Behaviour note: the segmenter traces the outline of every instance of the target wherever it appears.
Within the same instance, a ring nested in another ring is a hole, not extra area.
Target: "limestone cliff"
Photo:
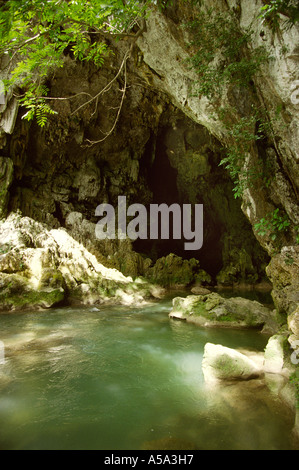
[[[152,14],[147,23],[147,30],[138,41],[145,63],[156,72],[154,79],[155,86],[165,91],[171,98],[173,103],[195,122],[201,125],[224,146],[229,147],[232,133],[228,131],[227,120],[222,118],[215,108],[221,106],[227,109],[240,120],[250,115],[250,107],[258,105],[266,112],[269,128],[262,140],[256,140],[247,151],[243,167],[247,172],[257,167],[260,160],[270,168],[265,185],[260,178],[253,184],[248,184],[242,194],[242,210],[252,225],[256,238],[270,256],[272,260],[267,269],[267,273],[273,284],[273,296],[276,306],[281,312],[290,313],[297,307],[299,299],[298,278],[299,267],[298,248],[298,227],[299,217],[298,196],[299,192],[298,177],[299,142],[298,117],[298,45],[299,33],[298,26],[286,27],[286,17],[280,15],[280,30],[273,31],[270,24],[259,19],[262,2],[257,0],[252,2],[231,0],[215,2],[206,1],[204,7],[210,7],[220,15],[232,11],[238,20],[236,27],[245,33],[250,28],[249,54],[255,54],[259,48],[263,48],[269,53],[269,60],[262,64],[258,73],[254,75],[251,88],[228,84],[220,99],[216,103],[202,95],[193,96],[191,84],[199,80],[195,70],[188,66],[190,35],[183,24],[195,18],[198,12],[185,7],[184,2],[175,3],[164,15],[157,11]],[[276,222],[273,217],[279,210],[281,215]],[[259,230],[261,221],[266,226],[266,230]],[[283,221],[287,228],[282,229]],[[259,124],[256,118],[255,125]]]

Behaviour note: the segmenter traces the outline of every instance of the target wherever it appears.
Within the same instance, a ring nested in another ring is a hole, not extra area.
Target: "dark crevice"
[[[209,273],[214,278],[221,269],[223,264],[222,255],[222,247],[221,238],[223,230],[219,221],[215,222],[209,213],[205,210],[204,215],[204,242],[203,247],[199,250],[186,250],[184,238],[177,240],[172,238],[172,219],[170,216],[170,240],[160,240],[136,240],[133,245],[134,250],[150,257],[154,262],[158,259],[171,253],[173,253],[187,260],[193,258],[198,259],[201,267]],[[153,195],[151,203],[156,204],[178,204],[182,207],[183,204],[191,204],[186,194],[182,195],[178,189],[178,173],[176,169],[171,166],[167,153],[167,149],[164,142],[165,138],[165,134],[161,131],[155,143],[149,143],[143,158],[143,167],[146,167],[146,175],[147,183]]]

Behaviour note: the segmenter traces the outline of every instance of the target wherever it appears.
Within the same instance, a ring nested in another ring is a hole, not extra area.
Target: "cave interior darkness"
[[[133,249],[137,252],[150,257],[154,262],[159,258],[166,256],[172,253],[185,259],[189,260],[193,258],[198,260],[201,268],[208,272],[214,278],[223,267],[221,238],[224,231],[220,221],[217,224],[205,209],[205,204],[203,204],[204,216],[203,231],[203,247],[199,250],[185,250],[184,245],[186,241],[184,238],[178,240],[172,238],[172,217],[170,213],[170,223],[169,221],[170,233],[169,241],[160,239],[156,240],[145,240],[137,239],[133,244]],[[178,204],[182,207],[183,204],[191,204],[187,197],[179,193],[177,182],[178,173],[176,169],[172,167],[167,154],[167,150],[164,141],[164,133],[160,132],[155,145],[150,145],[144,155],[142,163],[144,168],[146,168],[146,177],[149,188],[153,195],[151,203],[156,204]],[[152,151],[156,153],[152,160]],[[194,220],[191,228],[194,230]],[[203,201],[198,201],[198,204],[203,203]]]

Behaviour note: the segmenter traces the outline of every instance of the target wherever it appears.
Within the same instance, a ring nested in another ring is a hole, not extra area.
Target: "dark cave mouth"
[[[233,185],[229,176],[225,170],[219,166],[220,156],[217,146],[208,145],[209,137],[201,126],[189,124],[184,121],[175,128],[167,126],[160,129],[158,135],[152,136],[141,163],[142,175],[152,195],[151,200],[148,204],[165,204],[169,207],[175,203],[182,208],[186,204],[191,206],[194,214],[194,205],[203,204],[203,243],[201,248],[196,250],[186,249],[183,229],[181,230],[182,238],[176,239],[171,231],[168,239],[138,239],[133,242],[133,250],[155,262],[159,259],[173,254],[185,260],[194,259],[199,262],[199,267],[211,276],[213,283],[222,282],[244,282],[255,283],[254,279],[261,280],[266,278],[265,268],[269,258],[254,236],[251,225],[242,211],[240,201],[235,199],[233,192]],[[205,164],[197,167],[196,158]],[[195,228],[195,221],[193,216],[192,221],[192,232]],[[168,222],[171,228],[171,215]],[[172,157],[176,151],[176,158]]]
[[[166,240],[161,238],[155,240],[147,239],[146,240],[138,239],[133,242],[133,250],[151,259],[154,263],[160,258],[168,256],[171,253],[187,260],[195,259],[199,261],[200,267],[208,273],[213,279],[220,272],[223,266],[222,257],[222,249],[221,242],[218,236],[215,234],[214,242],[211,238],[207,239],[203,238],[203,246],[198,250],[189,250],[185,248],[186,241],[182,236],[182,239],[174,239],[170,237]]]
[[[223,267],[221,238],[223,233],[223,229],[220,223],[217,227],[203,204],[203,243],[201,248],[197,250],[186,249],[186,242],[189,242],[184,237],[184,230],[182,225],[181,230],[182,237],[178,239],[173,238],[173,219],[170,212],[169,223],[170,232],[168,239],[159,238],[154,240],[150,239],[138,239],[133,242],[133,250],[150,258],[153,262],[172,253],[184,259],[189,260],[193,258],[199,261],[200,267],[208,273],[214,279]],[[164,137],[162,131],[155,146],[155,157],[151,165],[147,164],[151,157],[145,155],[145,161],[147,169],[145,175],[149,188],[152,193],[152,204],[156,204],[160,205],[165,204],[169,207],[174,204],[180,205],[182,214],[183,214],[183,205],[187,204],[191,206],[194,214],[194,205],[187,199],[181,195],[178,189],[177,179],[178,173],[176,169],[172,167],[167,154],[165,145],[163,141]],[[195,221],[193,216],[191,231],[195,231]],[[149,212],[149,204],[147,208]]]

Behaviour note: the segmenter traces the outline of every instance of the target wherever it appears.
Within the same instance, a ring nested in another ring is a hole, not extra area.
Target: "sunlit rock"
[[[276,373],[282,373],[283,368],[284,364],[284,349],[286,341],[285,337],[281,335],[273,335],[269,340],[267,345],[265,349],[264,358],[264,368],[265,372]]]
[[[64,301],[75,303],[96,304],[113,300],[119,303],[130,305],[134,303],[141,303],[147,298],[158,297],[162,295],[162,290],[141,278],[134,280],[125,276],[116,269],[106,267],[97,260],[96,256],[89,252],[84,246],[74,239],[63,229],[50,229],[46,226],[27,217],[12,213],[8,218],[0,223],[0,245],[2,249],[0,256],[0,310],[16,310],[24,308],[48,308]]]
[[[204,350],[204,355],[202,363],[202,368],[205,380],[208,384],[222,380],[228,381],[233,380],[247,380],[260,377],[263,373],[252,360],[245,355],[233,349],[218,345],[207,343]]]

